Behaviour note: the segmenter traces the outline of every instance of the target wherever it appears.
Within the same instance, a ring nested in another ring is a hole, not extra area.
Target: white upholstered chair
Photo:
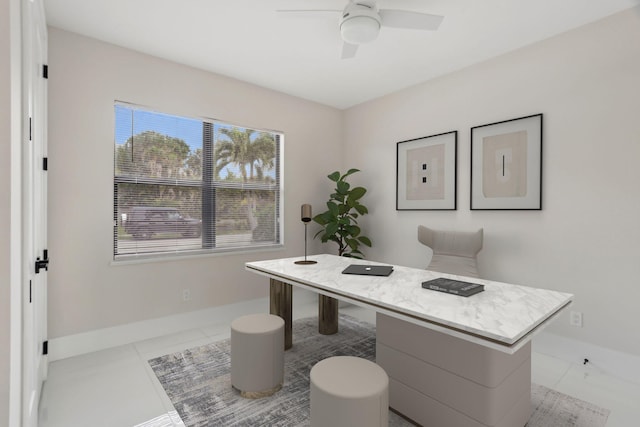
[[[434,230],[421,225],[418,228],[418,241],[433,250],[433,255],[430,263],[427,269],[439,272],[471,277],[479,277],[477,265],[477,255],[483,246],[483,230],[482,228],[474,232],[449,231]]]

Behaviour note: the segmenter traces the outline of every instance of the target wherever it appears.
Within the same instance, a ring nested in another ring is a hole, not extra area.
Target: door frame
[[[20,373],[19,391],[12,390],[10,406],[11,412],[11,423],[25,427],[34,427],[38,425],[39,407],[42,386],[47,374],[47,359],[44,343],[47,339],[47,320],[46,269],[36,274],[36,258],[43,257],[43,251],[46,247],[47,185],[43,159],[47,154],[47,87],[44,73],[47,55],[47,31],[43,0],[18,0],[12,4],[17,4],[20,26],[19,51],[21,55],[19,84],[20,114],[19,138],[21,143],[16,147],[18,159],[12,158],[12,166],[19,170],[14,177],[19,176],[17,187],[12,186],[12,211],[14,204],[20,215],[20,221],[12,224],[12,230],[18,229],[20,241],[16,256],[19,260],[12,260],[12,267],[19,272],[18,286],[12,288],[12,324],[20,328],[11,330],[18,335],[17,340],[12,340],[12,370]],[[12,377],[12,389],[16,379]],[[18,194],[14,197],[13,192],[17,190]]]
[[[22,169],[22,136],[23,104],[22,93],[22,23],[21,0],[9,0],[9,38],[10,42],[8,54],[10,65],[10,142],[11,146],[10,173],[10,228],[9,233],[10,247],[10,354],[9,415],[8,419],[10,427],[20,425],[22,417],[22,291],[23,276],[22,221],[22,210],[21,195],[23,174]]]

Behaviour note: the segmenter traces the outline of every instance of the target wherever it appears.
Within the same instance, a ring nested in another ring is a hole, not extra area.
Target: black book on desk
[[[443,292],[467,297],[475,294],[484,291],[484,285],[450,279],[442,278],[432,280],[421,283],[423,288]]]

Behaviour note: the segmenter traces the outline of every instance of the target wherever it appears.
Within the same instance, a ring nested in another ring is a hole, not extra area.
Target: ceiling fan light
[[[380,22],[372,17],[366,16],[353,16],[355,17],[348,18],[343,21],[341,25],[341,34],[344,41],[353,44],[359,44],[368,43],[376,39],[378,35],[380,27]]]

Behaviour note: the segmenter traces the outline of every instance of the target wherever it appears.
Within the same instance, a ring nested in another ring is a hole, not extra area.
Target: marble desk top
[[[394,272],[388,277],[349,275],[340,274],[349,264],[384,264],[333,255],[315,255],[307,257],[318,264],[304,265],[294,264],[300,257],[251,262],[245,264],[246,269],[287,283],[359,305],[370,307],[376,311],[509,353],[513,353],[529,341],[534,332],[538,331],[572,302],[573,294],[448,274],[394,265]],[[443,277],[483,284],[486,290],[470,297],[464,297],[423,289],[421,283],[439,277]]]

